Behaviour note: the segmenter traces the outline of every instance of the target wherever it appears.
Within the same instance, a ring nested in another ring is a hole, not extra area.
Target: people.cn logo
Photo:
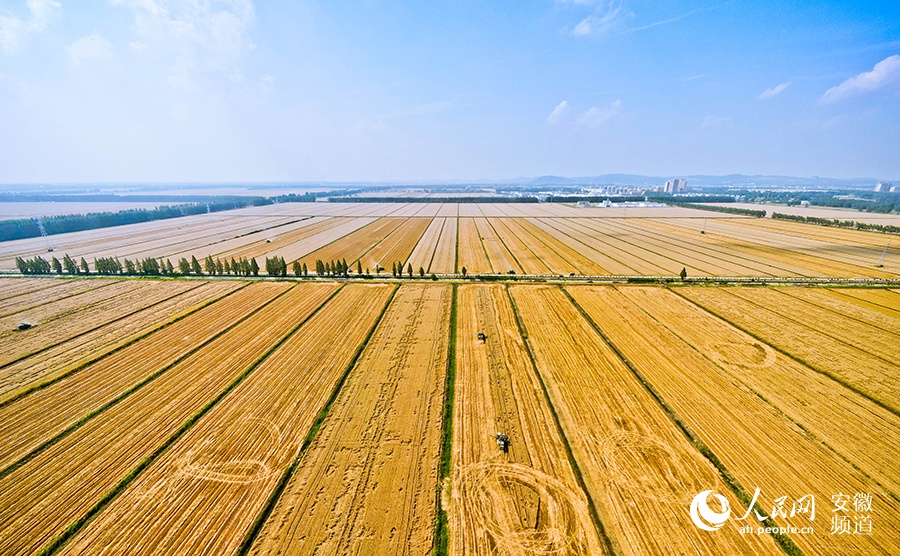
[[[730,508],[728,500],[723,496],[715,493],[711,490],[705,490],[693,498],[690,508],[690,515],[693,522],[698,528],[707,531],[715,531],[721,528],[728,519],[730,515]],[[721,511],[715,511],[709,507],[708,500],[710,494],[716,499],[721,507]]]

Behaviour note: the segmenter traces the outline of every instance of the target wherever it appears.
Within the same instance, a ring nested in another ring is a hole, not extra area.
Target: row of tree
[[[846,228],[853,228],[861,230],[876,231],[895,234],[900,233],[900,226],[868,223],[846,220],[833,219],[778,213],[773,213],[772,217],[775,219],[801,222],[827,226]]]
[[[150,257],[132,260],[126,258],[120,261],[119,257],[100,257],[94,259],[93,273],[103,275],[143,275],[150,276],[199,275],[222,276],[226,275],[247,276],[258,276],[260,267],[254,258],[222,259],[207,256],[202,265],[196,257],[192,256],[190,260],[182,256],[176,266],[168,259]],[[40,256],[29,259],[17,257],[16,264],[19,271],[24,274],[51,274],[88,275],[92,274],[89,264],[83,257],[78,262],[67,254],[60,260],[55,256],[49,261]],[[349,277],[352,271],[346,259],[329,261],[315,260],[315,274],[319,276],[340,277]],[[284,258],[276,256],[265,259],[265,268],[267,275],[275,277],[286,277],[289,269]],[[310,275],[306,264],[296,260],[292,264],[292,274],[297,277],[306,277]],[[403,278],[404,267],[401,261],[392,264],[392,277]],[[363,274],[361,262],[357,260],[355,272],[357,276],[371,276],[368,267]],[[409,278],[413,278],[413,268],[410,263],[405,270]],[[419,277],[425,277],[425,270],[421,266],[418,271]],[[375,270],[379,273],[384,269],[380,266]],[[464,267],[463,274],[467,274]]]

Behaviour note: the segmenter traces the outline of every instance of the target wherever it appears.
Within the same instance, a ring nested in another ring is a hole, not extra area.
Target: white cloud
[[[774,97],[778,95],[788,88],[791,84],[791,82],[786,82],[778,85],[774,87],[768,88],[762,92],[757,96],[757,99],[762,100],[766,100]]]
[[[26,0],[26,6],[29,12],[28,18],[24,20],[20,18],[4,16],[0,17],[0,50],[8,54],[17,54],[22,52],[31,36],[43,32],[48,25],[60,17],[62,10],[61,4],[55,0]]]
[[[65,48],[67,56],[73,65],[77,66],[81,66],[88,62],[104,60],[112,58],[114,55],[113,45],[107,40],[98,34],[94,34],[85,37],[81,37]]]
[[[552,125],[558,124],[564,117],[568,111],[568,101],[564,100],[559,103],[549,115],[547,118],[547,122]]]
[[[601,34],[608,31],[624,18],[633,14],[623,9],[620,1],[612,0],[608,2],[598,2],[592,13],[578,23],[575,27],[572,32],[576,36],[585,36],[593,34]],[[592,2],[572,2],[578,4],[588,4]]]
[[[592,107],[582,114],[579,118],[579,122],[594,127],[601,125],[620,113],[622,104],[621,100],[617,99],[607,106],[602,108]]]
[[[826,91],[820,99],[820,102],[825,104],[839,101],[863,93],[871,92],[882,88],[890,84],[900,81],[900,55],[893,55],[877,63],[871,71],[862,73],[848,79],[842,83]]]
[[[244,78],[235,66],[236,62],[252,50],[255,46],[250,36],[251,28],[255,21],[255,9],[252,0],[109,0],[112,5],[125,7],[131,11],[134,17],[133,30],[137,38],[130,45],[134,52],[152,59],[170,59],[168,82],[174,87],[187,90],[195,88],[197,80],[205,74],[217,74],[231,81],[240,81]]]

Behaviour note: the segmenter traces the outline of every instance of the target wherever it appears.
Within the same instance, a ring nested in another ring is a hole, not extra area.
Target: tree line
[[[293,193],[274,197],[228,197],[223,199],[192,203],[161,206],[151,209],[129,209],[113,212],[97,212],[0,221],[0,241],[38,237],[42,235],[41,226],[47,235],[51,235],[153,221],[206,213],[218,212],[253,206],[260,206],[288,202],[315,202],[319,193],[306,193],[299,195]],[[62,202],[85,202],[83,196],[47,196],[46,199]],[[129,200],[147,200],[139,196],[128,196]],[[11,200],[20,201],[30,198],[21,195]]]
[[[847,228],[896,234],[900,233],[900,226],[867,223],[848,220],[831,219],[807,216],[776,213],[772,213],[772,219],[786,220],[834,227]]]
[[[77,261],[66,253],[61,260],[54,256],[49,261],[40,255],[32,258],[15,257],[16,267],[22,274],[99,275],[178,276],[259,276],[260,267],[255,258],[213,258],[210,254],[201,263],[194,255],[189,259],[182,257],[175,265],[168,258],[120,259],[116,257],[95,257],[93,263],[93,271],[84,256]],[[345,259],[328,261],[315,260],[314,275],[325,277],[349,277],[355,272]],[[273,277],[288,277],[288,264],[282,256],[266,257],[264,266],[266,274]],[[309,277],[310,273],[306,264],[297,260],[292,263],[291,272],[296,277]],[[392,264],[392,276],[402,279],[404,271],[403,262],[397,262]],[[355,275],[359,277],[371,277],[370,269],[363,270],[360,260],[356,260]],[[413,268],[410,263],[405,270],[409,278],[413,278]],[[420,267],[418,271],[419,278],[425,276],[425,269]],[[379,266],[375,269],[377,274],[386,269]],[[432,280],[437,277],[432,273]]]

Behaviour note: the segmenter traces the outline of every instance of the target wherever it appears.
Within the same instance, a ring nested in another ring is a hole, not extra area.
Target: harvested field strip
[[[605,553],[606,544],[599,537],[590,516],[589,503],[577,480],[551,412],[525,350],[505,287],[501,285],[462,285],[458,291],[457,328],[457,369],[454,404],[451,497],[448,507],[450,540],[449,553],[462,555],[529,554],[539,547],[546,552],[588,556]],[[499,431],[509,436],[509,452],[502,452],[491,435]],[[477,339],[477,332],[485,333],[486,341]]]
[[[168,226],[161,227],[155,232],[146,232],[144,227],[138,228],[139,232],[131,234],[127,226],[119,226],[108,229],[125,234],[103,236],[103,230],[91,230],[86,235],[82,232],[54,236],[53,241],[57,252],[70,254],[73,258],[84,257],[90,259],[103,256],[136,257],[164,257],[176,252],[203,247],[230,238],[251,233],[258,230],[280,225],[295,220],[290,217],[258,217],[227,220],[212,214],[205,217],[190,217],[167,220],[157,222],[163,223],[168,222]]]
[[[93,327],[81,333],[47,346],[0,368],[0,406],[5,405],[9,400],[65,374],[89,361],[95,361],[117,346],[130,342],[154,329],[182,316],[185,311],[191,311],[203,304],[238,288],[241,284],[233,282],[201,282],[192,284],[179,290],[174,289],[150,296],[141,304],[134,304],[126,311],[116,312],[111,319],[97,317],[87,323]],[[169,293],[172,297],[165,297],[164,293]]]
[[[387,285],[348,285],[326,304],[153,464],[61,550],[61,554],[91,554],[100,546],[117,553],[139,546],[147,554],[232,554],[237,549],[275,485],[296,456],[314,420],[376,320],[394,288]],[[155,536],[147,531],[160,531]]]
[[[445,377],[448,356],[449,318],[452,290],[448,285],[408,284],[399,289],[357,364],[353,368],[316,436],[282,493],[249,554],[425,554],[432,549]]]
[[[4,367],[0,373],[0,406],[7,404],[11,400],[48,384],[101,359],[105,356],[137,340],[235,290],[244,284],[232,281],[210,282],[196,283],[194,287],[164,300],[149,304],[69,339],[47,347],[36,354],[19,360]]]
[[[249,313],[287,289],[290,285],[283,283],[255,283],[83,369],[76,373],[0,408],[0,470],[4,468],[55,436],[80,419],[108,403],[143,381],[165,370],[245,317]]]
[[[490,221],[491,224],[499,237],[515,256],[524,273],[537,275],[546,274],[552,274],[552,272],[521,237],[512,231],[508,225],[509,220],[504,218],[497,218]]]
[[[315,217],[307,217],[296,222],[276,228],[258,232],[245,236],[218,242],[202,253],[203,257],[209,254],[216,258],[246,257],[250,258],[264,255],[265,253],[292,243],[333,227],[349,220],[345,218]],[[174,257],[179,257],[185,253],[176,253]],[[201,253],[193,253],[200,258]]]
[[[708,554],[782,554],[770,536],[741,535],[733,522],[711,535],[693,526],[686,510],[697,493],[710,488],[724,495],[735,513],[746,507],[728,488],[713,465],[699,453],[635,376],[579,313],[562,291],[555,287],[513,286],[509,289],[526,333],[536,365],[604,527],[617,552],[631,555]]]
[[[595,324],[673,413],[702,444],[708,447],[748,496],[758,487],[762,490],[758,501],[764,515],[773,515],[767,510],[778,507],[777,498],[785,494],[792,502],[809,493],[823,501],[840,492],[871,493],[877,504],[880,522],[885,524],[870,536],[848,535],[839,537],[829,534],[821,522],[815,533],[791,535],[790,540],[808,554],[887,554],[900,544],[900,503],[874,481],[788,419],[763,399],[742,385],[735,383],[735,379],[657,323],[639,307],[611,287],[572,287],[569,292]],[[799,528],[815,524],[808,514],[783,515],[774,520],[779,525]]]
[[[505,221],[508,229],[526,243],[534,254],[555,274],[567,274],[580,272],[572,260],[566,258],[553,248],[559,246],[554,244],[551,237],[537,227],[523,219],[510,219]]]
[[[877,405],[863,396],[847,390],[844,386],[775,350],[668,290],[656,287],[620,287],[619,292],[656,321],[725,372],[781,411],[789,418],[835,451],[861,471],[893,493],[900,493],[900,417]],[[621,298],[611,296],[617,303]]]
[[[361,261],[363,268],[374,268],[379,264],[384,267],[394,262],[401,262],[405,268],[408,259],[431,222],[430,218],[409,218],[389,235],[362,256]],[[419,269],[415,266],[414,272]]]
[[[545,248],[541,252],[541,257],[551,269],[562,268],[558,265],[551,264],[548,260],[560,260],[569,263],[562,266],[566,267],[573,266],[575,273],[585,275],[595,275],[610,274],[606,269],[588,257],[559,239],[545,227],[546,221],[535,219],[515,219],[514,224],[531,235],[538,244],[534,246],[541,245]]]
[[[536,221],[546,232],[575,249],[580,253],[598,263],[607,273],[619,275],[633,275],[642,273],[635,268],[644,268],[647,274],[658,274],[658,269],[645,261],[632,256],[627,257],[628,265],[622,261],[621,252],[598,240],[595,233],[567,220],[561,219],[546,219],[544,220]]]
[[[900,374],[896,363],[888,363],[856,347],[845,343],[790,319],[777,311],[755,305],[732,292],[732,288],[713,288],[685,287],[674,291],[764,342],[780,350],[814,369],[827,375],[896,413],[900,412]]]
[[[266,256],[274,251],[351,221],[351,218],[331,217],[312,217],[308,220],[304,220],[290,227],[285,227],[276,231],[262,232],[227,244],[217,245],[218,252],[213,257],[229,258],[233,257],[237,259],[244,257],[252,258]]]
[[[578,220],[554,219],[544,219],[536,221],[547,233],[570,245],[585,255],[598,262],[610,273],[620,275],[660,275],[660,268],[656,265],[637,256],[627,253],[603,241],[594,230],[586,228]]]
[[[771,219],[767,218],[748,221],[733,220],[728,222],[734,225],[752,227],[756,229],[765,229],[788,235],[808,238],[827,242],[873,249],[880,253],[891,240],[892,245],[888,250],[888,254],[900,255],[900,243],[896,241],[896,236],[872,231],[856,230],[822,226],[805,223]]]
[[[37,302],[28,307],[22,307],[6,316],[0,318],[0,338],[17,333],[16,326],[22,322],[28,322],[35,326],[45,324],[64,317],[69,317],[78,312],[135,288],[134,284],[123,281],[100,279],[98,280],[71,280],[69,285],[73,286],[66,295],[61,295],[55,299],[48,299],[43,302]]]
[[[431,265],[442,230],[447,220],[446,218],[434,218],[431,222],[409,257],[409,261],[412,265],[414,269],[424,268],[427,272]]]
[[[765,254],[752,251],[754,244],[708,233],[700,233],[707,226],[707,219],[697,222],[685,223],[681,225],[681,221],[646,219],[641,219],[641,225],[671,236],[676,236],[684,238],[688,241],[701,244],[725,257],[731,257],[737,260],[742,260],[773,269],[771,273],[778,276],[791,276],[823,277],[823,273],[811,271],[811,269],[793,264],[789,257],[783,257],[786,253],[779,250],[774,251],[781,256],[777,260]],[[735,250],[734,246],[742,246],[743,250]]]
[[[900,295],[894,290],[870,290],[844,288],[831,290],[834,293],[852,301],[865,307],[875,309],[887,315],[900,318]]]
[[[4,317],[30,309],[38,308],[42,306],[63,300],[110,284],[111,281],[43,279],[38,280],[51,287],[47,288],[29,288],[29,291],[21,292],[0,302],[0,317]]]
[[[244,321],[129,396],[68,433],[0,481],[0,554],[30,553],[83,525],[79,520],[97,511],[98,504],[107,502],[163,449],[194,422],[198,414],[208,410],[224,392],[245,376],[289,333],[337,289],[334,283],[298,286],[278,297],[262,311],[257,312]]]
[[[666,234],[634,224],[625,219],[588,220],[599,228],[604,225],[613,234],[625,233],[629,235],[638,246],[648,246],[659,253],[669,253],[677,261],[689,261],[708,275],[727,276],[758,276],[775,275],[774,269],[766,265],[752,264],[747,261],[722,252],[716,252],[695,241],[689,241],[680,237],[672,237]]]
[[[458,248],[458,266],[460,273],[464,267],[469,274],[488,274],[492,272],[490,261],[481,240],[481,237],[475,224],[474,218],[460,218],[458,224],[459,243]]]
[[[739,229],[729,225],[726,219],[710,219],[706,225],[706,234],[700,237],[706,239],[715,235],[722,236],[733,249],[746,253],[759,255],[780,262],[801,266],[821,275],[840,277],[853,277],[862,276],[867,277],[890,278],[896,277],[897,272],[888,272],[874,268],[877,258],[872,259],[869,266],[856,259],[850,260],[825,244],[798,247],[799,238],[780,237],[775,234],[752,233],[745,228]],[[674,224],[684,227],[697,227],[698,223],[681,219]],[[823,252],[827,253],[827,257],[819,256]]]
[[[460,203],[458,206],[458,213],[460,217],[483,217],[485,216],[481,209],[480,205],[476,203]]]
[[[511,270],[517,273],[521,273],[522,269],[516,261],[514,256],[507,248],[497,234],[487,219],[481,218],[475,218],[475,224],[490,262],[493,272],[497,274],[505,274]]]
[[[5,341],[0,351],[0,369],[27,356],[33,355],[76,336],[115,320],[136,310],[190,289],[196,285],[186,281],[125,281],[113,283],[87,295],[79,305],[68,304],[64,307],[55,307],[59,311],[68,310],[50,320],[42,322],[39,314],[33,314],[35,326],[27,330],[13,332],[7,337],[0,336]]]
[[[431,273],[436,273],[447,274],[456,272],[456,266],[458,246],[458,219],[454,217],[452,218],[446,218],[442,229],[440,238],[435,249],[434,256],[427,271]]]
[[[801,326],[807,327],[820,333],[879,358],[888,363],[896,363],[900,365],[900,340],[895,333],[887,332],[836,313],[832,310],[819,307],[796,298],[782,294],[783,287],[776,286],[765,288],[731,288],[729,292],[746,300],[756,306],[771,310]],[[900,366],[895,368],[900,372]]]
[[[64,280],[48,279],[46,277],[38,278],[16,277],[5,277],[0,279],[0,301],[4,302],[0,307],[6,307],[10,304],[15,304],[17,301],[7,302],[12,298],[38,292],[42,290],[46,291],[52,288],[66,285],[68,282]]]
[[[690,275],[732,275],[741,273],[729,269],[721,260],[706,257],[681,244],[660,240],[648,231],[624,225],[625,219],[572,219],[571,221],[593,231],[603,238],[615,238],[624,250],[633,254],[637,254],[668,272],[676,274],[684,267]],[[625,260],[630,260],[626,255]]]
[[[887,312],[878,311],[876,306],[867,307],[860,303],[856,303],[830,289],[796,288],[779,287],[776,291],[793,297],[814,305],[820,309],[833,312],[841,316],[876,328],[895,338],[895,342],[900,342],[900,311],[895,315],[891,315]]]
[[[378,219],[366,217],[361,217],[341,221],[335,226],[271,251],[266,255],[282,257],[290,263],[347,235],[357,231],[366,226],[376,221]]]
[[[659,248],[651,249],[649,245],[635,240],[630,233],[612,229],[606,221],[611,219],[569,219],[566,223],[582,230],[596,241],[600,241],[611,247],[616,258],[631,266],[636,266],[641,269],[641,274],[656,275],[677,275],[682,268],[686,268],[689,275],[704,275],[709,273],[703,271],[692,261],[683,261],[663,253]],[[670,249],[665,252],[670,253]]]
[[[308,268],[314,269],[316,260],[328,262],[346,259],[351,266],[363,255],[407,220],[403,218],[381,218],[345,236],[339,238],[300,259],[301,263],[307,264]]]

